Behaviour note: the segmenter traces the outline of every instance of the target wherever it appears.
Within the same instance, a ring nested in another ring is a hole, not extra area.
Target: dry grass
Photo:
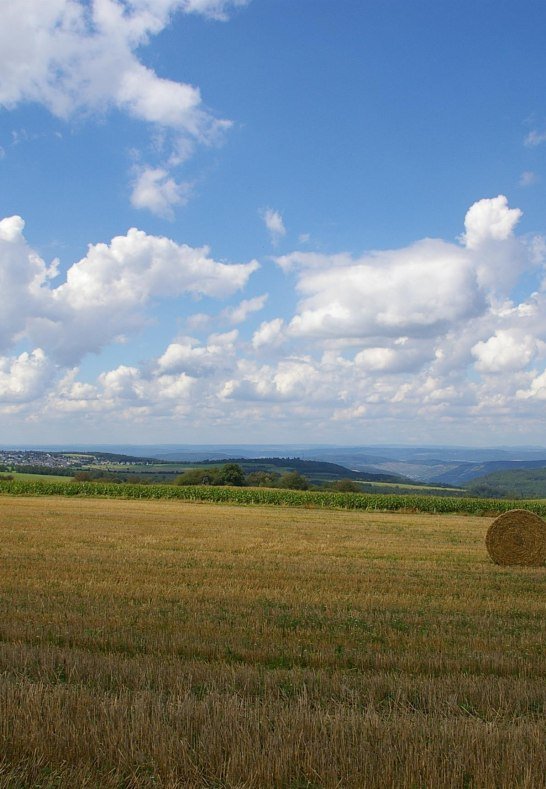
[[[529,787],[544,787],[544,568],[501,568],[491,563],[483,544],[490,518],[257,508],[167,502],[0,498],[0,787]]]

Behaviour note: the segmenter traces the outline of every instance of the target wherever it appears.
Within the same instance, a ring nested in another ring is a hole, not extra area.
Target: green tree
[[[254,471],[246,475],[245,484],[252,487],[276,487],[281,476],[278,472],[272,471]]]
[[[308,479],[295,470],[282,474],[278,482],[278,487],[299,490],[307,490],[309,487],[309,483]]]
[[[205,468],[199,468],[189,469],[177,477],[174,484],[181,485],[209,485],[224,484],[219,481],[220,477],[220,470],[216,467],[209,467]]]
[[[245,476],[242,467],[236,463],[228,463],[221,468],[219,474],[220,484],[236,486],[242,486],[245,482]]]
[[[361,492],[361,488],[352,480],[348,478],[342,478],[344,479],[335,480],[327,484],[327,488],[334,491],[341,492]]]

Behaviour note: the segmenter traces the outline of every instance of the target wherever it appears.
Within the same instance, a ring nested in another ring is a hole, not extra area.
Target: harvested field
[[[497,787],[542,787],[546,770],[544,746],[544,567],[502,567],[492,563],[483,544],[490,517],[229,506],[163,501],[4,497],[0,499],[0,787]]]

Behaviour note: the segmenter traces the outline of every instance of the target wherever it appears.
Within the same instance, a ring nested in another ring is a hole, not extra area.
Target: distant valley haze
[[[420,482],[458,487],[494,472],[539,469],[546,469],[546,447],[500,447],[496,448],[412,446],[346,446],[275,444],[220,444],[202,445],[152,444],[146,445],[82,443],[71,445],[54,444],[45,446],[35,445],[12,447],[0,444],[0,450],[36,450],[40,452],[95,452],[130,456],[136,458],[152,458],[162,462],[199,463],[205,461],[216,461],[220,464],[230,460],[280,458],[321,461],[337,464],[353,471],[402,477]]]

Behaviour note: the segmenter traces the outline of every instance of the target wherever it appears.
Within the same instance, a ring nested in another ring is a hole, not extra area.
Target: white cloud
[[[344,421],[353,423],[354,421],[365,417],[368,409],[363,405],[357,405],[346,408],[335,409],[332,417],[334,421]]]
[[[330,262],[326,256],[321,261],[323,266],[310,269],[305,268],[300,272],[297,288],[303,296],[298,312],[289,325],[289,332],[296,336],[343,338],[426,336],[443,333],[451,323],[470,318],[484,309],[484,297],[477,286],[475,270],[467,254],[461,249],[441,241],[427,239],[406,249],[377,253],[355,260],[344,257]],[[305,267],[309,261],[309,255],[294,253],[291,257],[292,264],[300,262]],[[315,267],[319,262],[314,255],[311,262]]]
[[[13,242],[17,241],[21,238],[24,227],[24,222],[20,216],[13,216],[5,218],[0,221],[0,240],[3,241]]]
[[[536,173],[532,171],[523,171],[519,179],[518,184],[521,187],[525,188],[533,185],[538,182],[538,177]]]
[[[184,337],[170,344],[157,361],[157,369],[163,373],[175,374],[184,373],[190,376],[197,377],[206,376],[221,370],[231,369],[233,364],[230,360],[235,354],[235,343],[238,337],[237,330],[228,333],[212,335],[208,338],[207,346],[200,345],[194,338]]]
[[[0,351],[9,349],[19,333],[25,330],[27,317],[41,310],[40,302],[41,290],[43,286],[54,272],[46,266],[45,262],[35,253],[27,247],[23,234],[24,222],[20,217],[14,216],[0,220],[0,291],[2,302],[0,313]]]
[[[186,183],[177,183],[164,168],[154,168],[146,167],[140,170],[134,183],[131,198],[132,205],[136,208],[149,210],[156,215],[172,220],[174,216],[173,206],[183,205],[187,203],[191,190],[191,185]]]
[[[538,267],[546,262],[546,236],[536,235],[527,240],[527,245],[529,256],[531,263]]]
[[[129,403],[142,409],[141,414],[151,415],[155,412],[162,413],[165,407],[170,410],[172,401],[179,403],[185,401],[190,397],[195,381],[192,377],[183,372],[178,374],[162,374],[155,376],[145,376],[138,368],[121,365],[117,368],[101,375],[99,379],[99,394],[98,398],[100,406],[107,409]]]
[[[505,241],[513,236],[513,232],[522,215],[521,209],[509,209],[507,199],[503,194],[495,198],[479,200],[470,207],[465,218],[465,232],[463,239],[469,249],[477,249],[483,244],[490,241]]]
[[[144,391],[142,378],[138,368],[122,365],[117,368],[100,375],[99,380],[108,398],[135,399],[142,398]]]
[[[353,257],[347,253],[328,254],[324,254],[313,252],[306,252],[296,251],[285,255],[276,257],[275,261],[283,271],[287,272],[296,269],[317,269],[345,267],[350,266],[354,261]]]
[[[355,356],[355,363],[368,370],[387,370],[393,367],[396,362],[396,351],[392,348],[366,348]]]
[[[180,162],[179,151],[188,149],[195,142],[209,144],[219,139],[230,123],[216,117],[204,107],[199,89],[195,86],[161,77],[139,60],[140,50],[168,25],[174,12],[200,13],[212,18],[225,19],[229,7],[246,5],[246,0],[95,0],[91,3],[81,0],[2,0],[0,34],[0,106],[10,109],[23,102],[34,102],[43,105],[55,116],[67,120],[75,116],[99,115],[115,109],[170,133],[171,165]],[[134,204],[168,216],[173,206],[182,204],[187,196],[186,189],[168,174],[166,166],[146,169],[140,178],[148,181],[137,185]]]
[[[268,294],[263,294],[259,296],[249,299],[242,300],[239,304],[233,307],[229,307],[222,311],[222,317],[234,324],[244,323],[249,315],[262,310],[263,309],[268,298]]]
[[[216,262],[209,255],[209,247],[194,248],[184,244],[179,244],[167,238],[149,235],[133,227],[126,235],[113,238],[109,245],[102,243],[89,246],[87,255],[68,270],[65,283],[57,287],[53,294],[58,302],[67,302],[72,306],[84,309],[89,306],[133,307],[144,303],[153,296],[174,296],[185,292],[216,297],[225,297],[243,287],[251,274],[259,267],[256,261],[246,264],[229,264]]]
[[[47,358],[42,349],[38,348],[29,353],[25,352],[16,357],[0,357],[0,403],[18,403],[32,401],[43,395],[55,376],[56,368]]]
[[[296,313],[288,325],[287,334],[293,338],[310,338],[351,343],[362,340],[368,349],[359,359],[371,369],[401,369],[426,358],[430,350],[416,352],[412,363],[408,351],[392,350],[392,343],[403,336],[412,339],[441,337],[487,312],[492,303],[507,298],[521,274],[538,263],[539,241],[515,238],[514,230],[521,216],[521,210],[509,208],[506,198],[501,195],[495,198],[480,200],[468,210],[465,220],[465,233],[459,245],[436,239],[425,239],[403,249],[369,253],[358,258],[342,253],[330,255],[307,252],[293,252],[275,259],[284,271],[297,270],[297,286],[301,299]]]
[[[96,0],[91,5],[80,0],[21,0],[2,4],[2,25],[0,33],[0,102],[9,108],[25,100],[43,104],[55,115],[65,118],[78,111],[103,111],[112,106],[127,110],[140,119],[187,132],[200,138],[215,121],[200,108],[201,98],[196,88],[159,77],[139,62],[135,52],[168,24],[171,13],[183,5],[175,0],[144,0],[140,2],[117,2],[113,0]]]
[[[212,319],[212,316],[205,313],[196,313],[186,318],[186,326],[191,330],[198,330],[202,329],[211,323]]]
[[[542,144],[546,141],[546,131],[533,130],[528,133],[524,140],[524,144],[528,147],[535,147]]]
[[[227,17],[227,12],[231,6],[236,7],[241,7],[248,4],[251,0],[183,0],[183,7],[186,12],[190,13],[201,13],[214,19],[225,20]]]
[[[277,347],[285,340],[285,325],[283,319],[277,318],[270,321],[262,322],[260,326],[253,335],[252,344],[255,349],[259,349],[263,347]]]
[[[370,373],[396,373],[414,371],[420,368],[424,363],[429,362],[434,358],[433,346],[428,342],[407,342],[408,338],[399,338],[390,346],[369,347],[364,349],[355,355],[354,362],[357,367]]]
[[[322,381],[320,374],[316,366],[310,359],[296,358],[289,358],[279,362],[275,367],[265,365],[260,367],[243,361],[239,366],[239,377],[228,380],[222,389],[221,396],[228,399],[258,401],[303,401],[315,398],[320,394]]]
[[[77,370],[59,369],[74,364],[81,356],[142,328],[164,299],[186,294],[224,298],[243,288],[258,264],[230,265],[213,260],[207,249],[195,249],[133,229],[105,244],[97,244],[61,278],[25,243],[22,220],[14,216],[0,222],[0,282],[5,309],[0,312],[0,336],[9,355],[0,360],[0,412],[41,420],[44,425],[74,417],[104,434],[124,423],[165,431],[166,440],[176,428],[194,439],[229,429],[239,436],[241,423],[271,440],[272,422],[276,438],[307,435],[309,440],[353,441],[354,419],[377,442],[393,436],[441,441],[444,435],[483,436],[497,424],[524,424],[541,428],[546,390],[546,287],[538,283],[544,258],[544,239],[516,236],[518,215],[501,197],[470,210],[466,227],[469,245],[428,238],[405,248],[354,256],[294,252],[277,260],[288,273],[287,288],[295,280],[301,300],[293,314],[261,322],[250,343],[234,329],[206,337],[174,336],[155,357],[137,365],[127,362],[107,368],[94,381],[82,380]],[[206,311],[189,317],[198,328],[245,320],[265,304],[264,295],[240,300],[214,317]],[[530,280],[537,291],[521,297]]]
[[[534,399],[540,401],[546,400],[546,370],[532,380],[528,389],[519,389],[516,394],[517,398],[521,400],[525,400]]]
[[[0,221],[0,283],[5,308],[0,314],[0,347],[8,348],[17,336],[26,336],[43,347],[60,362],[74,364],[86,353],[97,350],[116,339],[120,335],[142,327],[150,304],[155,299],[177,297],[185,293],[222,299],[244,287],[252,273],[259,267],[256,261],[245,264],[229,264],[217,262],[211,258],[207,247],[193,248],[162,237],[152,236],[133,228],[124,236],[115,237],[109,244],[90,245],[87,256],[67,269],[65,281],[53,288],[48,281],[56,272],[55,266],[49,268],[26,243],[22,233],[24,224],[18,216]]]
[[[122,365],[101,374],[94,385],[80,382],[76,379],[78,372],[76,368],[67,373],[45,403],[44,413],[51,416],[64,416],[71,413],[88,420],[95,414],[101,422],[110,417],[118,421],[134,422],[144,419],[168,417],[172,419],[186,410],[196,381],[185,373],[148,375],[137,367]]]
[[[486,341],[477,343],[472,349],[472,353],[477,360],[476,369],[485,373],[506,373],[521,370],[528,366],[538,353],[546,348],[545,344],[534,337],[523,333],[516,328],[511,330],[499,329]]]
[[[281,215],[278,211],[268,208],[262,214],[263,221],[270,235],[271,241],[275,246],[286,234],[286,229]]]
[[[503,194],[495,198],[479,200],[472,205],[465,217],[465,233],[461,239],[473,256],[477,273],[478,282],[481,287],[497,296],[509,293],[528,264],[530,258],[528,246],[524,241],[516,239],[514,231],[522,215],[522,210],[509,208],[507,199]]]

